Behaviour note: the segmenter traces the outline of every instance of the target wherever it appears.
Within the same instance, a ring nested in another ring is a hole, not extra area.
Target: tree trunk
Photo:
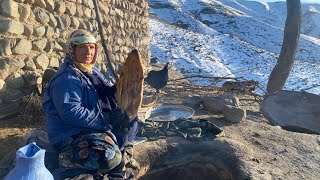
[[[294,63],[295,58],[298,46],[299,36],[300,38],[301,18],[301,5],[300,0],[286,0],[287,8],[287,16],[285,24],[284,35],[283,42],[280,54],[276,64],[270,75],[267,87],[267,94],[275,93],[275,92],[283,90],[283,88],[287,80]]]

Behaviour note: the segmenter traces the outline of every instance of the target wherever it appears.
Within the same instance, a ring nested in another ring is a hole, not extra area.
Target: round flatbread
[[[144,72],[144,67],[138,50],[133,50],[128,56],[126,60],[123,65],[120,75],[116,83],[117,90],[116,94],[116,98],[118,103],[123,110],[127,113],[130,118],[136,117],[141,106],[142,102],[143,94]]]

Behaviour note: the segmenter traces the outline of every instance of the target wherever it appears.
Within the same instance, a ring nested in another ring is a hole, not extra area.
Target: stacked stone
[[[14,101],[21,98],[25,94],[24,90],[31,86],[41,82],[40,78],[45,69],[49,67],[57,67],[61,64],[64,54],[65,43],[71,32],[77,29],[85,29],[91,31],[99,40],[100,38],[94,7],[93,0],[67,0],[63,1],[57,0],[0,0],[0,103]],[[148,4],[146,0],[99,0],[101,13],[106,41],[111,59],[116,65],[116,67],[120,67],[131,50],[136,49],[140,51],[143,61],[147,64],[150,54],[150,47],[148,25]],[[106,73],[104,53],[101,47],[97,62],[100,69]]]

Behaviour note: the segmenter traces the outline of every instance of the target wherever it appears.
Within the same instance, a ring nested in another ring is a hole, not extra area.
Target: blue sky
[[[320,0],[301,0],[302,3],[320,3]],[[250,1],[254,1],[269,2],[282,1],[286,1],[284,0],[252,0]]]

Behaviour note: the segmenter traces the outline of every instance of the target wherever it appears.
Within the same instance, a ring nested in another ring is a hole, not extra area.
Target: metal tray
[[[162,105],[164,106],[159,106],[152,109],[150,117],[149,116],[148,120],[153,121],[174,121],[179,118],[189,118],[193,116],[194,112],[195,111],[191,108],[186,106],[180,105]]]

